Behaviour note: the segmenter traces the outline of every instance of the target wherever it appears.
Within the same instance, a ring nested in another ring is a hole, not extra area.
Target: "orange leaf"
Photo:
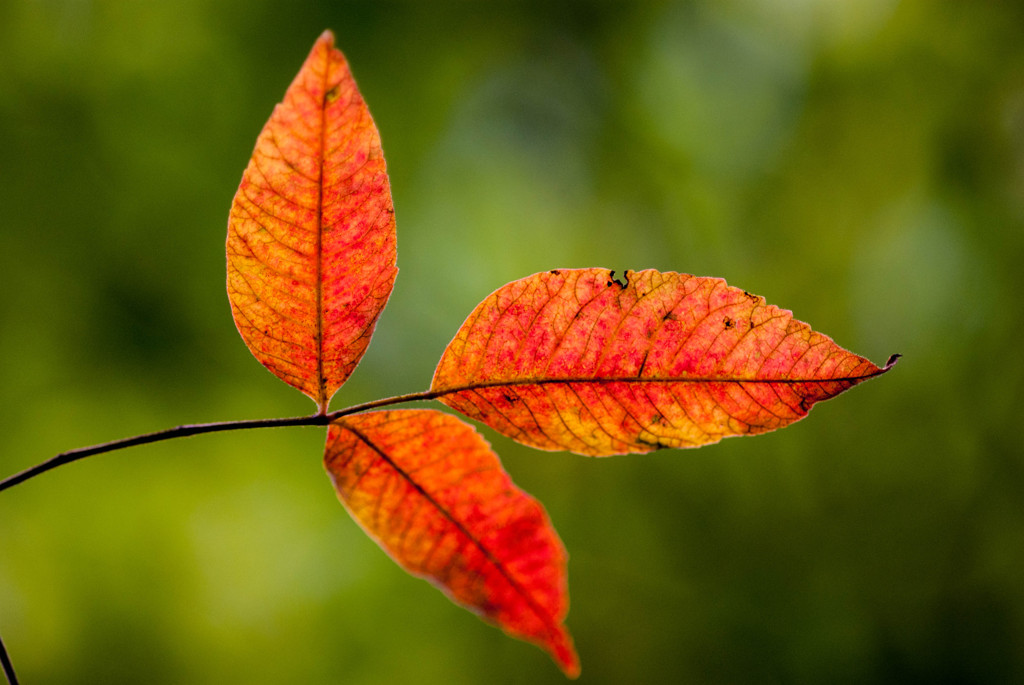
[[[236,326],[255,357],[282,380],[312,397],[323,414],[333,393],[345,382],[364,353],[377,318],[391,292],[396,274],[396,233],[391,193],[378,133],[341,52],[333,47],[333,35],[328,31],[322,35],[259,136],[231,208],[227,241],[227,287]]]
[[[615,279],[613,271],[594,269],[548,271],[509,283],[492,294],[475,309],[444,352],[431,385],[446,404],[522,443],[546,450],[567,450],[594,456],[698,446],[729,436],[769,432],[804,417],[812,406],[888,369],[896,357],[883,369],[843,349],[784,311],[719,279],[656,271],[626,272],[623,282]]]
[[[565,550],[540,504],[513,484],[485,440],[469,426],[454,416],[431,410],[400,410],[368,413],[336,419],[329,427],[324,464],[345,507],[375,541],[409,572],[432,581],[455,602],[477,612],[512,636],[536,643],[547,650],[570,678],[579,674],[578,659],[563,621],[568,609]]]

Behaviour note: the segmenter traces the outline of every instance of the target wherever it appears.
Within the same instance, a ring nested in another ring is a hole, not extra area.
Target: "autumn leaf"
[[[579,662],[570,637],[562,623],[568,608],[565,551],[541,505],[514,485],[483,437],[456,417],[433,410],[398,410],[359,414],[337,419],[329,427],[324,464],[345,507],[373,539],[410,573],[429,579],[455,601],[501,627],[506,633],[538,644],[547,650],[570,678],[579,674]]]
[[[606,269],[548,271],[506,284],[487,298],[473,311],[443,354],[431,386],[444,403],[522,443],[545,450],[566,450],[596,456],[705,445],[729,436],[762,433],[780,428],[805,416],[813,404],[832,397],[889,369],[896,356],[883,368],[845,350],[780,308],[718,279],[649,270],[627,273],[620,279]]]
[[[275,375],[312,398],[324,414],[331,397],[349,376],[365,351],[378,316],[391,292],[396,274],[396,237],[392,200],[379,135],[341,52],[334,48],[333,34],[324,32],[260,134],[230,211],[227,242],[227,287],[236,326],[254,356]]]

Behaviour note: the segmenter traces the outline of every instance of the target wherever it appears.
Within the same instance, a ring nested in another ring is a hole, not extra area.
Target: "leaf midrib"
[[[318,157],[319,164],[317,190],[315,255],[316,263],[315,272],[316,328],[317,350],[316,358],[317,372],[317,402],[319,414],[324,415],[327,411],[326,382],[323,362],[325,354],[324,345],[323,296],[323,196],[327,117],[326,113],[329,76],[331,63],[331,48],[327,47],[324,54],[325,61],[321,86],[319,142]]]
[[[609,377],[551,377],[504,379],[485,381],[470,381],[457,386],[441,387],[432,387],[430,392],[436,396],[472,390],[511,386],[560,384],[651,383],[702,383],[775,384],[789,384],[842,382],[857,383],[876,377],[888,371],[891,365],[858,376],[789,378],[744,378],[720,376],[676,376],[654,377],[623,376]]]

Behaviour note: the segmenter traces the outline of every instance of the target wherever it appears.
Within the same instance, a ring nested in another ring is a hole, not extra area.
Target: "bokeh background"
[[[191,422],[308,414],[313,404],[266,372],[248,353],[232,325],[224,288],[223,246],[228,207],[259,130],[323,28],[332,27],[378,123],[388,161],[399,227],[399,280],[367,355],[332,407],[426,388],[439,355],[473,305],[506,281],[556,267],[653,268],[719,276],[788,309],[847,347],[882,364],[891,352],[906,355],[895,371],[816,408],[808,419],[781,432],[704,448],[598,460],[527,450],[485,430],[516,482],[544,502],[571,555],[571,628],[583,660],[582,683],[1024,682],[1024,453],[1019,422],[1024,377],[1024,8],[1021,3],[846,0],[509,4],[3,0],[0,13],[0,474],[6,476],[63,450]],[[25,683],[561,683],[563,678],[541,650],[507,638],[396,567],[346,516],[321,469],[322,428],[208,435],[109,454],[70,465],[0,494],[0,632]]]

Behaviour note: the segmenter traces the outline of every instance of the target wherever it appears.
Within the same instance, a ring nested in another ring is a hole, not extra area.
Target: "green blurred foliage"
[[[893,351],[906,355],[895,371],[815,410],[807,420],[778,433],[699,449],[600,460],[530,451],[487,432],[517,482],[545,503],[571,554],[572,629],[583,661],[582,683],[1024,682],[1024,452],[1017,422],[1024,387],[1024,274],[1024,8],[1021,3],[858,0],[507,4],[6,0],[0,8],[0,465],[9,474],[64,450],[188,422],[304,414],[314,407],[254,362],[234,331],[224,291],[223,245],[228,207],[259,130],[322,29],[334,28],[383,135],[398,218],[401,274],[367,356],[333,407],[424,388],[445,345],[474,304],[508,280],[556,267],[656,268],[719,276],[788,308],[839,343],[880,363]],[[0,495],[0,630],[25,683],[558,683],[564,679],[541,651],[505,637],[400,570],[346,517],[321,470],[322,429],[205,436],[109,454],[65,467]]]

